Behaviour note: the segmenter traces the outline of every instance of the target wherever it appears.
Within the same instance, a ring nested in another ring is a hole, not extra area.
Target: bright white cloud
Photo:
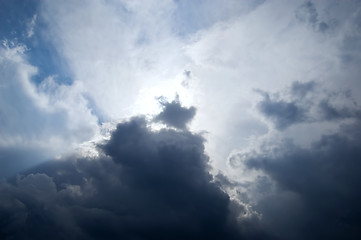
[[[134,104],[138,98],[144,98],[144,93],[151,89],[157,88],[157,94],[169,94],[163,86],[171,81],[173,85],[177,85],[176,76],[184,70],[185,60],[182,56],[182,44],[172,35],[168,20],[174,9],[174,3],[167,1],[161,4],[149,1],[147,4],[134,1],[104,4],[98,1],[89,1],[81,3],[82,7],[73,6],[74,1],[60,2],[49,1],[45,3],[43,14],[49,24],[50,33],[58,50],[68,62],[75,79],[82,82],[86,91],[108,118],[118,118],[134,114]],[[150,97],[147,101],[154,101],[154,96]],[[76,11],[67,11],[71,8]]]
[[[271,92],[281,91],[289,86],[295,81],[306,82],[311,80],[321,84],[330,91],[339,87],[357,89],[356,79],[357,71],[356,64],[351,65],[352,71],[345,72],[342,55],[351,53],[342,47],[347,38],[354,35],[356,14],[335,16],[336,3],[322,2],[310,6],[300,2],[278,1],[269,1],[252,5],[246,3],[238,4],[233,2],[219,6],[214,2],[208,5],[167,1],[147,1],[146,3],[137,1],[104,2],[94,1],[79,2],[67,1],[63,2],[45,1],[42,8],[41,16],[48,24],[48,33],[58,52],[66,59],[77,82],[81,83],[83,91],[87,93],[106,120],[117,119],[140,113],[156,113],[158,105],[154,98],[162,95],[172,98],[177,92],[186,105],[195,105],[198,109],[196,118],[191,129],[208,131],[208,150],[218,167],[225,168],[224,161],[233,149],[242,149],[258,138],[277,134],[271,123],[261,115],[257,109],[256,104],[262,98],[254,89],[266,89]],[[336,128],[334,124],[325,124],[320,131],[314,131],[312,135],[299,134],[302,128],[307,126],[300,125],[289,129],[283,133],[299,142],[308,142],[319,137],[322,133]],[[182,27],[189,30],[189,35],[180,34],[181,25],[180,16],[186,12],[192,16],[192,10],[197,9],[201,12],[213,7],[208,16],[200,14],[194,19],[201,25],[193,29]],[[191,77],[184,76],[184,70],[190,71]],[[309,123],[316,129],[320,129],[318,125]],[[186,10],[185,6],[193,7]]]
[[[87,106],[87,102],[82,95],[82,90],[79,84],[75,83],[71,86],[68,86],[55,83],[54,79],[50,77],[37,86],[31,80],[37,73],[37,68],[28,63],[25,59],[26,47],[20,45],[11,47],[8,43],[0,48],[0,78],[1,82],[0,95],[0,122],[2,126],[0,140],[0,147],[2,150],[7,149],[18,149],[15,151],[31,151],[33,155],[38,158],[36,162],[61,154],[74,148],[80,143],[93,137],[98,132],[97,118],[93,116]],[[15,164],[21,169],[18,159],[14,159],[10,162],[5,162],[6,158],[1,164],[2,170],[1,174],[11,174],[12,172],[6,173],[9,168],[13,169]],[[32,158],[31,156],[25,157],[26,158]]]
[[[192,130],[207,131],[207,149],[216,166],[224,170],[229,153],[250,147],[261,138],[276,138],[286,136],[306,144],[323,134],[337,128],[337,124],[311,123],[295,125],[280,133],[257,109],[257,103],[263,99],[254,89],[259,89],[280,94],[295,81],[303,82],[314,81],[331,93],[336,89],[358,91],[358,71],[359,52],[355,51],[359,34],[359,12],[353,3],[342,5],[326,1],[320,1],[312,5],[287,1],[245,2],[231,1],[226,4],[213,1],[208,4],[195,3],[191,1],[108,1],[43,1],[39,11],[28,25],[30,31],[37,21],[48,26],[39,30],[53,45],[58,54],[64,61],[73,80],[71,85],[58,84],[55,77],[49,77],[38,86],[34,86],[29,79],[36,73],[36,68],[24,60],[24,55],[16,53],[11,59],[19,58],[22,65],[13,66],[24,74],[18,78],[24,90],[13,90],[25,96],[42,120],[49,123],[40,133],[58,137],[61,143],[66,138],[76,142],[90,140],[97,128],[97,117],[102,121],[112,121],[138,114],[155,114],[160,108],[155,98],[161,96],[171,99],[178,93],[182,102],[187,106],[194,105],[197,109],[197,115],[191,126]],[[312,133],[302,134],[309,127],[315,129]],[[355,101],[359,102],[361,97],[355,95]],[[62,127],[54,127],[53,121]],[[8,129],[16,129],[10,124]],[[14,126],[22,125],[19,121]]]
[[[215,157],[218,153],[221,163],[228,153],[234,148],[243,149],[250,145],[254,138],[258,138],[267,133],[269,137],[278,135],[271,124],[261,116],[255,105],[260,101],[260,96],[253,90],[258,89],[265,89],[272,92],[281,92],[288,87],[295,81],[306,82],[312,80],[320,84],[328,92],[351,89],[355,90],[361,88],[355,82],[354,77],[359,74],[357,62],[347,65],[356,72],[346,72],[342,57],[343,49],[339,46],[350,33],[344,26],[354,22],[353,17],[345,16],[341,17],[325,14],[326,11],[332,12],[335,6],[326,2],[320,2],[317,6],[318,15],[314,23],[301,21],[297,15],[297,11],[304,7],[302,3],[285,1],[268,1],[250,13],[213,26],[212,28],[199,32],[195,37],[193,42],[187,45],[186,51],[187,55],[192,61],[190,69],[199,82],[197,88],[201,93],[197,102],[199,111],[195,123],[196,128],[203,127],[211,132],[210,136],[211,154]],[[321,124],[322,126],[310,123],[306,126],[297,125],[280,135],[294,138],[296,142],[310,142],[317,139],[324,133],[337,129],[337,124]],[[328,30],[320,31],[318,26],[322,23],[327,24]],[[303,131],[310,126],[314,131]]]

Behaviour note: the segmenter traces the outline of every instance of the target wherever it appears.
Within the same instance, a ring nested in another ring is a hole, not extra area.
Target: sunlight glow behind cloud
[[[208,156],[207,163],[197,169],[211,190],[207,193],[222,198],[222,193],[212,188],[217,186],[228,194],[229,199],[220,201],[224,211],[228,206],[236,216],[220,213],[223,218],[236,219],[242,234],[251,238],[300,239],[332,236],[325,229],[342,225],[339,231],[332,232],[340,238],[349,230],[350,239],[360,233],[352,219],[359,209],[350,210],[340,207],[344,204],[353,206],[360,197],[354,190],[359,186],[347,177],[347,172],[357,178],[352,166],[358,169],[361,108],[360,64],[361,60],[361,4],[357,1],[290,1],[280,0],[258,1],[181,1],[173,0],[128,1],[66,0],[18,1],[0,0],[0,55],[0,178],[7,178],[35,166],[26,176],[0,186],[0,190],[22,202],[15,192],[34,200],[25,184],[44,180],[48,185],[39,185],[39,189],[51,189],[47,196],[70,200],[65,205],[71,209],[71,202],[81,205],[81,198],[91,187],[95,191],[103,191],[91,181],[112,182],[110,189],[118,190],[118,181],[143,181],[143,177],[136,175],[124,180],[117,175],[118,165],[127,166],[126,160],[118,158],[118,152],[122,157],[130,155],[138,165],[131,166],[133,173],[145,171],[151,175],[150,180],[158,170],[169,169],[161,165],[167,162],[156,154],[173,156],[172,147],[183,156],[194,156],[194,149],[202,149],[195,158],[197,163]],[[138,148],[148,153],[151,159],[163,163],[148,171]],[[67,181],[51,171],[56,167],[69,169]],[[299,232],[319,221],[326,223],[313,233]],[[83,223],[84,211],[68,218],[77,223]],[[323,207],[317,193],[329,195],[330,200]],[[101,197],[84,195],[86,201],[108,201]],[[37,164],[56,158],[40,171]],[[105,173],[110,165],[114,167],[110,181]],[[180,163],[184,175],[194,173]],[[81,224],[73,231],[84,237]],[[103,172],[97,175],[93,171],[98,163]],[[14,204],[14,209],[25,214],[21,206]],[[7,203],[0,198],[0,209]],[[340,186],[333,180],[340,176]],[[280,231],[283,225],[290,228],[286,231]],[[87,180],[78,182],[80,174]],[[100,148],[109,145],[112,151]],[[57,183],[65,189],[54,188]],[[249,232],[245,226],[254,226]],[[122,148],[125,141],[129,149]],[[324,218],[330,212],[331,219]],[[144,187],[135,186],[142,192]],[[313,169],[320,169],[320,175]],[[278,210],[283,212],[275,217]]]

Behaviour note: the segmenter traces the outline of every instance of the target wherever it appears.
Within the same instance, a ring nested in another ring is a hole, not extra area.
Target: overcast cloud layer
[[[7,239],[119,239],[360,239],[360,213],[361,127],[360,65],[361,61],[361,4],[357,1],[206,1],[102,1],[0,0],[0,237]]]

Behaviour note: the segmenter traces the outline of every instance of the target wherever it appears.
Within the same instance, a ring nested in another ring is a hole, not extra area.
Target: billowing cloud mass
[[[215,185],[209,172],[208,158],[204,153],[203,138],[188,131],[162,130],[154,133],[148,129],[144,118],[138,117],[118,125],[107,142],[99,146],[101,156],[94,158],[73,158],[62,161],[45,163],[16,178],[13,183],[4,183],[0,185],[0,210],[1,236],[6,239],[126,239],[239,239],[241,231],[237,228],[235,215],[231,214],[230,198]]]
[[[253,202],[255,210],[262,213],[265,230],[279,239],[358,239],[360,235],[360,222],[358,217],[361,213],[358,205],[361,199],[360,188],[361,179],[360,175],[361,167],[361,147],[360,122],[358,121],[353,124],[342,127],[338,133],[323,136],[319,141],[313,143],[311,148],[307,149],[298,146],[286,139],[279,144],[269,144],[264,146],[260,152],[232,156],[233,164],[243,164],[249,171],[256,170],[262,172],[254,181],[244,185],[247,190],[238,196],[242,200]]]
[[[13,239],[290,239],[361,239],[360,207],[361,109],[361,2],[357,0],[342,1],[334,0],[307,1],[263,0],[252,1],[134,0],[80,1],[24,0],[0,0],[0,238]]]
[[[358,217],[361,213],[358,205],[361,199],[360,188],[361,154],[360,109],[354,102],[350,93],[320,91],[314,82],[301,83],[296,82],[286,91],[275,94],[277,99],[271,99],[268,93],[261,92],[265,98],[257,105],[260,111],[274,122],[277,128],[283,131],[294,124],[317,124],[337,121],[341,122],[338,129],[333,133],[323,134],[318,140],[311,142],[309,147],[301,146],[294,142],[292,138],[271,136],[258,142],[258,147],[241,152],[236,152],[229,157],[229,164],[234,169],[251,176],[252,181],[222,181],[229,190],[237,189],[235,196],[242,202],[250,204],[255,212],[262,213],[263,230],[277,239],[358,239],[361,235]],[[283,97],[291,96],[293,100],[279,100]]]

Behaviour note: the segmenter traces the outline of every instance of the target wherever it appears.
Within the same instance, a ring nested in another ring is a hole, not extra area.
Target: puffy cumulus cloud
[[[32,80],[37,73],[37,68],[28,63],[26,59],[27,48],[23,45],[18,45],[9,41],[5,41],[0,48],[0,123],[1,128],[0,145],[0,158],[5,160],[0,160],[1,170],[1,177],[8,176],[42,159],[54,156],[72,148],[81,142],[87,140],[96,134],[98,129],[97,118],[93,115],[87,105],[87,100],[83,97],[81,84],[66,85],[57,83],[55,77],[49,77],[37,86]],[[13,156],[11,162],[8,156]],[[38,158],[37,161],[33,158]]]
[[[332,121],[359,118],[361,117],[361,110],[357,103],[353,98],[350,90],[342,91],[330,91],[323,88],[321,84],[317,84],[313,81],[308,82],[295,82],[288,88],[285,91],[277,92],[271,95],[269,93],[257,90],[263,96],[263,100],[258,103],[258,109],[264,116],[272,121],[277,129],[282,130],[292,125],[299,123],[308,123],[324,121]]]
[[[256,90],[263,98],[255,105],[272,130],[262,137],[256,138],[249,145],[238,151],[231,153],[228,159],[230,170],[228,177],[218,176],[218,180],[230,196],[242,202],[248,212],[254,215],[260,214],[260,224],[265,232],[276,239],[359,239],[361,235],[359,228],[360,222],[357,217],[360,213],[359,203],[361,199],[359,191],[361,178],[358,173],[361,169],[360,154],[361,156],[360,109],[358,104],[357,95],[353,96],[355,88],[347,91],[347,87],[336,89],[326,81],[296,81],[284,88],[276,91],[268,92]],[[305,138],[308,144],[304,144],[299,138]]]
[[[338,121],[337,130],[327,133],[323,133],[320,138],[314,141],[308,146],[302,146],[294,141],[296,138],[283,135],[271,134],[266,138],[260,138],[255,146],[241,152],[234,152],[229,158],[229,165],[236,171],[243,174],[243,178],[237,177],[227,181],[223,180],[223,185],[231,195],[243,202],[252,212],[261,214],[261,224],[266,232],[277,239],[357,239],[361,237],[360,222],[357,217],[361,212],[359,205],[361,198],[359,191],[361,179],[359,173],[361,169],[360,158],[361,154],[360,111],[349,93],[325,91],[313,82],[300,83],[296,82],[283,93],[275,94],[273,100],[266,92],[259,106],[261,112],[273,121],[279,129],[295,127],[291,124],[304,122],[306,127],[315,122],[321,124],[330,121]],[[290,97],[287,101],[278,99],[281,95]],[[325,102],[330,103],[326,108]]]
[[[193,63],[186,69],[192,72],[192,80],[197,83],[197,93],[196,98],[197,116],[191,125],[209,131],[207,150],[216,158],[217,166],[224,169],[223,160],[231,151],[248,144],[252,139],[268,134],[273,129],[262,119],[255,104],[259,101],[253,89],[265,89],[269,92],[277,92],[296,81],[304,79],[313,80],[317,83],[327,80],[327,85],[338,89],[338,85],[348,88],[359,88],[358,84],[353,84],[352,74],[340,68],[340,39],[346,34],[342,26],[351,20],[348,15],[338,16],[334,3],[319,2],[313,3],[308,7],[303,2],[277,1],[266,1],[256,7],[246,14],[239,15],[198,32],[184,50]],[[270,101],[265,108],[276,108],[272,112],[279,111],[278,115],[287,114],[278,125],[285,126],[304,116],[303,111],[296,106],[289,104],[285,99],[278,104],[276,100],[270,96]],[[311,23],[302,20],[300,15],[302,11],[305,19],[311,14],[316,15],[314,22],[317,26],[324,21],[329,27],[325,32],[318,31]],[[314,13],[307,13],[312,12],[309,8],[313,8]],[[352,68],[357,72],[355,64]]]
[[[160,104],[162,105],[163,109],[163,111],[157,115],[154,119],[156,122],[161,122],[171,127],[174,127],[180,129],[186,129],[187,125],[187,123],[191,121],[195,115],[196,111],[195,107],[182,107],[181,103],[179,102],[179,98],[177,95],[176,99],[171,102],[165,102],[162,100],[160,100]]]
[[[255,239],[262,236],[261,232],[250,230],[243,234],[236,218],[243,207],[235,203],[213,182],[209,171],[208,158],[204,152],[204,138],[187,130],[177,131],[170,129],[163,129],[151,132],[144,117],[138,117],[119,124],[112,133],[109,141],[99,145],[100,156],[93,158],[72,158],[62,161],[49,162],[39,166],[16,178],[0,185],[0,210],[1,237],[16,239],[62,239],[66,238],[75,239],[240,239],[248,237]]]
[[[330,135],[325,135],[318,141],[313,143],[311,148],[301,148],[286,139],[282,145],[274,146],[272,151],[262,151],[244,159],[245,167],[261,171],[267,176],[259,177],[248,185],[245,196],[254,200],[254,206],[262,215],[265,227],[268,231],[281,239],[338,239],[342,238],[349,239],[358,239],[361,235],[359,228],[360,224],[358,217],[360,213],[359,203],[361,199],[359,191],[361,179],[359,173],[361,169],[360,156],[361,156],[360,145],[361,141],[359,132],[360,122],[355,124],[343,127],[339,133]]]

